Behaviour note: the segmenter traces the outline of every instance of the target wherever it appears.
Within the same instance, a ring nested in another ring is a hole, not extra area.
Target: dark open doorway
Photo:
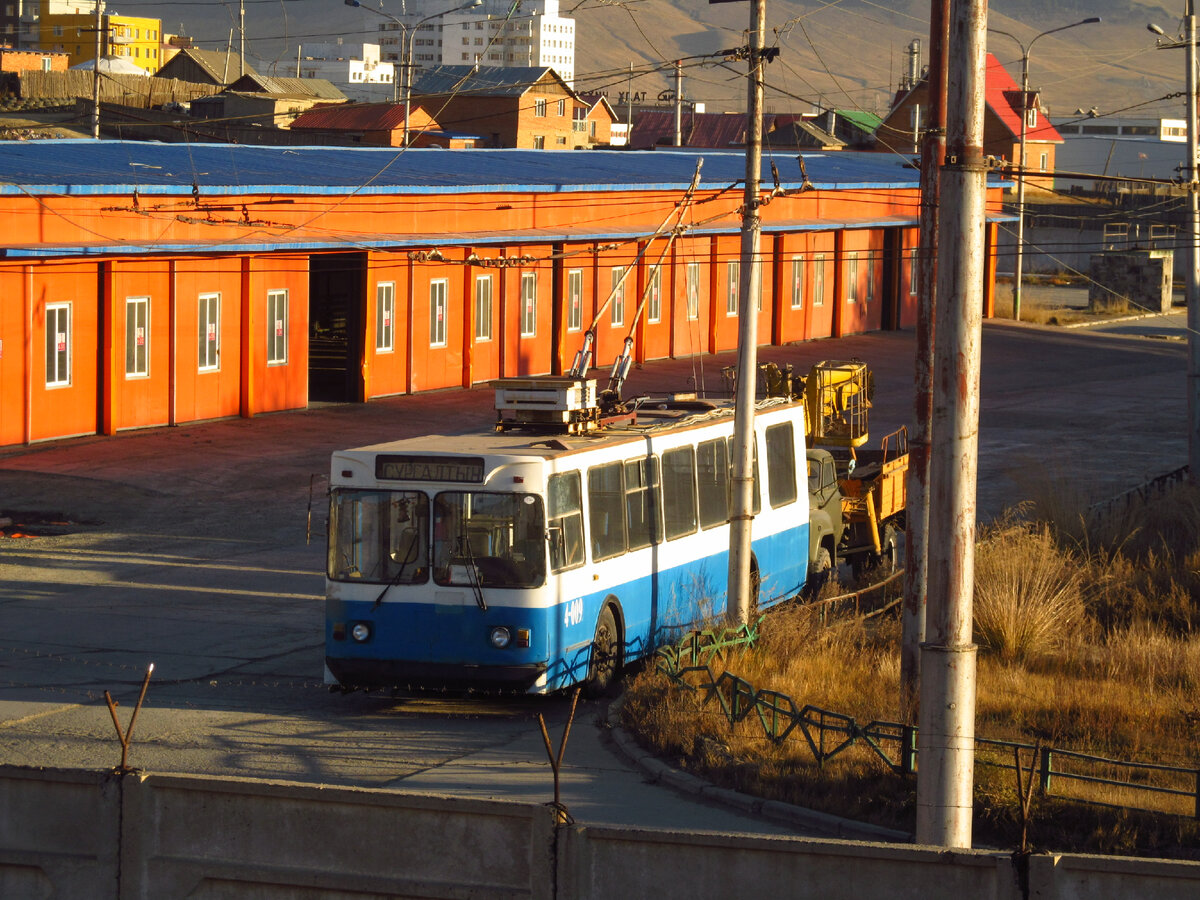
[[[311,256],[310,263],[309,401],[360,402],[365,398],[362,371],[366,269],[366,253],[338,253]]]

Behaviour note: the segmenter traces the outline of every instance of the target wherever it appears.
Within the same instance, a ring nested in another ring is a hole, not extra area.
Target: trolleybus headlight
[[[491,629],[489,636],[490,641],[493,647],[500,649],[506,648],[509,645],[511,638],[510,630],[504,626],[496,626]]]
[[[351,630],[351,635],[356,642],[365,642],[369,640],[371,636],[371,629],[369,625],[365,623],[356,623]]]

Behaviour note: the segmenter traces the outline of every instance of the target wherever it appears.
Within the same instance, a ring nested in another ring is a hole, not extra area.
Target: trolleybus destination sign
[[[381,455],[376,457],[376,478],[382,480],[447,482],[480,483],[484,482],[484,460],[480,457],[455,458],[442,456],[400,455]]]

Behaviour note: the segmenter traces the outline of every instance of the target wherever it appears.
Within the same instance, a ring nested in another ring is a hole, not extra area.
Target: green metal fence
[[[701,708],[715,703],[730,726],[756,718],[766,739],[777,745],[801,735],[819,767],[852,747],[863,744],[896,774],[911,775],[917,770],[917,727],[903,723],[877,720],[862,725],[852,716],[811,705],[800,705],[789,695],[773,690],[759,688],[723,668],[718,675],[712,663],[724,662],[730,649],[750,646],[757,640],[762,619],[738,629],[711,629],[691,633],[678,644],[659,649],[656,666],[682,689],[696,693]],[[1103,802],[1071,794],[1070,786],[1079,784],[1105,785],[1136,796],[1142,793],[1191,798],[1192,815],[1200,819],[1200,769],[1110,759],[1096,755],[1026,743],[975,738],[977,765],[1036,771],[1041,794],[1074,801],[1159,811],[1134,803]],[[1021,754],[1028,752],[1029,765],[1021,763]]]

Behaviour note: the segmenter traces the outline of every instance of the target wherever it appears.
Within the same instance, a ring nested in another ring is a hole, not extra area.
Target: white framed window
[[[1048,152],[1041,152],[1039,155],[1039,171],[1047,171],[1049,167],[1048,158]]]
[[[447,334],[446,327],[448,284],[447,279],[435,279],[430,282],[430,322],[429,343],[431,347],[445,346],[447,341]]]
[[[534,100],[534,113],[535,117],[545,117],[547,113],[547,103],[544,98],[540,98]]]
[[[288,289],[267,291],[267,339],[268,343],[267,358],[268,365],[286,365],[288,356],[287,349],[288,325]]]
[[[477,275],[475,281],[474,307],[475,321],[475,341],[489,341],[492,337],[493,276],[489,275]]]
[[[618,267],[611,268],[611,295],[610,310],[611,324],[614,328],[623,326],[625,321],[625,286],[622,280],[625,273],[625,267]]]
[[[198,295],[198,370],[202,372],[220,370],[220,318],[221,296],[219,292]]]
[[[660,322],[662,313],[661,282],[661,266],[655,265],[650,269],[647,287],[648,294],[647,301],[647,321],[653,323]]]
[[[908,251],[909,257],[909,295],[915,297],[918,293],[919,274],[918,265],[918,248],[912,248]]]
[[[726,312],[727,316],[736,316],[738,311],[740,284],[740,261],[729,261],[727,265],[727,299]]]
[[[851,252],[847,254],[846,263],[846,304],[853,304],[857,302],[858,297],[859,255],[857,252]]]
[[[696,262],[689,262],[686,267],[685,282],[685,291],[686,319],[691,320],[697,320],[699,315],[700,271],[700,264]]]
[[[545,135],[533,135],[533,149],[536,149],[540,150],[545,149]]]
[[[792,309],[803,309],[804,270],[804,258],[798,255],[791,258],[790,305]]]
[[[395,286],[393,282],[382,282],[377,284],[376,297],[375,324],[375,346],[376,352],[392,352],[394,348],[395,325],[394,314]]]
[[[557,102],[557,115],[561,117],[565,116],[566,112],[566,103],[565,99],[559,99]]]
[[[583,269],[570,269],[567,274],[567,331],[579,331],[582,327]]]
[[[872,252],[868,251],[866,259],[866,275],[867,279],[865,289],[864,302],[869,303],[873,302],[875,298],[875,256]]]
[[[71,368],[72,358],[71,303],[53,303],[46,306],[46,387],[70,386],[71,382]]]
[[[127,299],[126,307],[125,347],[126,351],[126,378],[143,378],[148,376],[149,327],[150,297],[132,297]]]
[[[813,255],[813,306],[818,307],[823,306],[825,301],[826,263],[826,256],[822,253]]]
[[[522,272],[521,277],[521,337],[536,337],[537,327],[537,277],[536,272]]]

